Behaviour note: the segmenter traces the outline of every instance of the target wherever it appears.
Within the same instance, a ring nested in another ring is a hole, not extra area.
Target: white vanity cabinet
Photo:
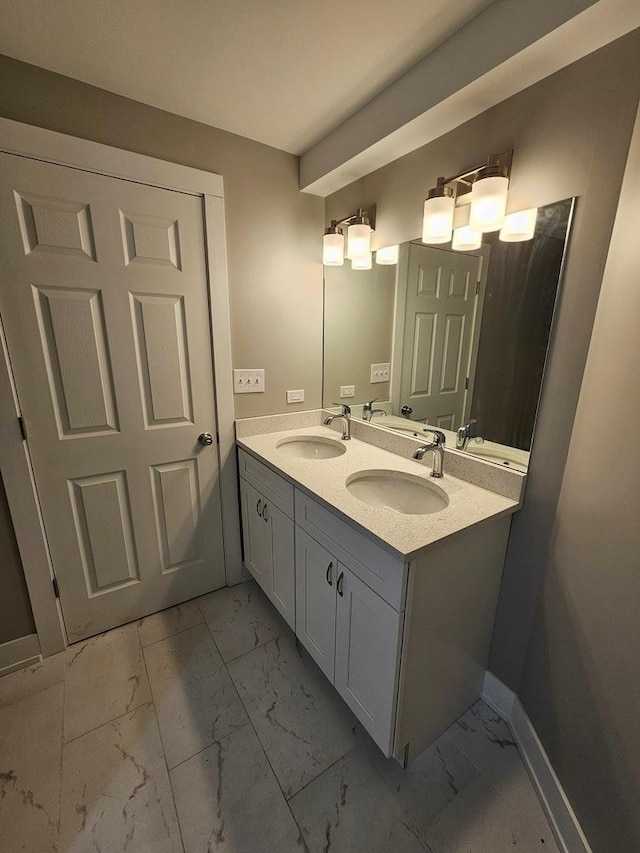
[[[482,688],[511,518],[508,513],[477,523],[433,543],[415,556],[405,557],[340,514],[240,450],[242,511],[246,565],[294,630],[295,634],[386,756],[394,756],[405,765],[422,752],[479,697]],[[425,517],[424,524],[438,523]]]
[[[244,452],[240,451],[240,489],[245,565],[289,625],[295,631],[295,591],[293,499],[294,488],[285,480]]]

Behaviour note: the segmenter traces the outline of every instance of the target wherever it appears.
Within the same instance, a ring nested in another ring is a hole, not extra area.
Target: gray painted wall
[[[0,474],[0,644],[34,633],[35,629],[21,562],[2,479]]]
[[[640,556],[640,457],[637,425],[640,419],[640,247],[637,218],[640,193],[640,116],[639,112],[605,272],[566,467],[552,533],[551,549],[520,689],[521,698],[567,791],[596,853],[636,853],[640,848]]]

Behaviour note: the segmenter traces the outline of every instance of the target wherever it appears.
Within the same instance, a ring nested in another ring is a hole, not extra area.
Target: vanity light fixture
[[[371,253],[371,236],[372,230],[371,225],[366,213],[363,209],[358,209],[356,215],[348,225],[347,230],[347,257],[353,260],[364,259]]]
[[[469,226],[463,226],[453,230],[452,249],[459,251],[470,251],[479,249],[482,243],[483,232],[476,231]]]
[[[372,269],[372,253],[370,252],[363,258],[355,258],[351,260],[351,265],[353,270],[368,270]]]
[[[336,220],[332,220],[330,226],[325,230],[323,240],[323,264],[326,266],[339,266],[344,264],[344,236],[342,230],[340,229]]]
[[[385,247],[376,250],[376,263],[380,265],[394,265],[398,263],[399,249],[399,245],[393,245]]]
[[[343,264],[345,256],[345,246],[344,227],[347,231],[346,248],[346,257],[350,259],[366,259],[371,253],[371,238],[375,224],[376,205],[372,205],[368,208],[358,208],[356,212],[339,220],[331,220],[330,226],[325,230],[323,238],[323,264],[327,266],[337,266]]]
[[[480,232],[492,232],[500,229],[504,223],[506,211],[509,180],[505,166],[496,163],[485,166],[477,172],[472,186],[469,217],[470,228]]]
[[[447,185],[445,177],[438,177],[436,187],[429,190],[427,197],[424,203],[423,216],[423,227],[422,242],[430,244],[440,244],[450,242],[452,235],[455,204],[454,189]]]
[[[441,244],[453,239],[452,248],[477,249],[477,237],[470,238],[469,227],[475,234],[501,230],[505,220],[510,171],[513,151],[508,151],[501,154],[491,155],[484,164],[448,178],[438,176],[436,186],[429,190],[424,206],[422,243],[431,244]],[[459,209],[468,204],[468,227],[455,237],[455,233],[459,228],[454,228],[454,219]]]
[[[507,215],[499,234],[499,240],[507,242],[517,242],[530,240],[534,237],[538,210],[537,208],[531,208],[526,210],[515,212]]]

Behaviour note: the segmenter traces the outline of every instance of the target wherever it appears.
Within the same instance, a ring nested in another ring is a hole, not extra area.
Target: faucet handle
[[[427,426],[426,430],[433,434],[435,439],[435,446],[446,446],[446,436],[444,432],[438,429]]]
[[[363,408],[370,408],[372,407],[373,403],[380,401],[381,398],[373,398],[373,399],[364,403],[363,404]]]
[[[343,403],[335,402],[334,400],[333,405],[338,406],[342,408],[342,414],[343,416],[347,416],[351,415],[351,409],[349,405]]]

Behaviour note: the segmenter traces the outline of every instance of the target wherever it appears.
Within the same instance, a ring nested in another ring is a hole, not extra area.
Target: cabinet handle
[[[344,581],[344,572],[341,572],[338,578],[337,585],[337,591],[340,596],[343,597],[344,593],[343,587]]]
[[[329,585],[332,586],[333,584],[331,577],[333,566],[333,562],[330,562],[327,569],[326,575],[326,579]]]
[[[262,499],[260,498],[257,503],[256,508],[257,513],[258,515],[262,515]]]
[[[266,523],[268,520],[268,507],[266,503],[265,503],[263,508],[262,515],[262,516]]]

